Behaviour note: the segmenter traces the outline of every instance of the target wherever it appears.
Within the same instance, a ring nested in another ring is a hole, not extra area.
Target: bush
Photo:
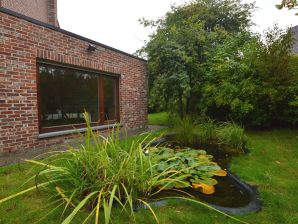
[[[286,105],[283,105],[280,107],[282,111],[281,113],[281,117],[282,123],[285,123],[290,124],[297,127],[298,121],[298,54],[293,54],[290,59],[289,64],[289,72],[291,79],[289,82],[289,86],[288,87],[284,93],[287,97],[286,101],[285,99]]]

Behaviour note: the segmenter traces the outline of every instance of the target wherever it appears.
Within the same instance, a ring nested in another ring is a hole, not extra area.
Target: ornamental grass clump
[[[173,127],[171,131],[173,132],[175,136],[175,140],[179,143],[183,145],[190,145],[194,143],[196,139],[196,135],[195,132],[196,126],[193,119],[189,116],[182,118],[176,117],[173,122]]]
[[[246,136],[243,128],[233,122],[225,122],[227,123],[222,123],[217,129],[216,131],[216,135],[218,139],[219,144],[225,145],[230,147],[241,152],[244,148],[247,142],[247,136]]]
[[[85,118],[87,122],[87,132],[83,137],[84,143],[77,147],[71,147],[66,152],[52,156],[45,161],[41,161],[29,160],[28,162],[41,166],[43,169],[31,179],[35,179],[36,186],[0,201],[2,203],[7,200],[36,188],[46,188],[50,193],[51,198],[56,200],[57,208],[62,209],[62,214],[64,217],[63,224],[71,223],[75,217],[80,211],[84,211],[88,213],[86,220],[94,219],[95,223],[99,223],[99,217],[103,215],[105,223],[109,223],[111,219],[112,208],[116,205],[121,208],[134,220],[134,209],[136,204],[141,203],[145,204],[152,212],[155,217],[152,208],[147,204],[146,200],[154,189],[159,185],[163,177],[162,173],[158,176],[154,176],[151,170],[151,165],[149,157],[144,154],[144,150],[147,146],[144,142],[150,143],[148,135],[144,135],[135,141],[127,139],[122,141],[119,140],[117,130],[112,132],[108,137],[104,137],[93,132],[90,123],[88,114],[85,112]]]
[[[216,130],[218,126],[215,121],[210,118],[206,118],[198,122],[196,130],[199,139],[198,139],[200,143],[204,144],[206,143],[210,143],[216,141]]]

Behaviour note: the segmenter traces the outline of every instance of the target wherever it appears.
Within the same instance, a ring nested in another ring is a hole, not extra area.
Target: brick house
[[[73,136],[74,128],[84,131],[83,111],[86,110],[89,114],[93,129],[105,131],[116,123],[120,123],[124,127],[131,129],[137,129],[144,128],[147,124],[147,90],[146,61],[137,57],[59,28],[57,17],[57,0],[0,0],[0,19],[0,153],[39,148],[60,143]]]

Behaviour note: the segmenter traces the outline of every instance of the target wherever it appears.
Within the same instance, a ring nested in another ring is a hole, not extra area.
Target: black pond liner
[[[205,195],[195,190],[190,188],[182,189],[184,191],[194,196],[192,199],[198,200],[204,202],[212,207],[231,215],[248,213],[249,212],[256,212],[261,210],[262,204],[258,192],[256,188],[244,182],[238,177],[229,170],[229,164],[224,161],[224,165],[227,170],[228,175],[225,177],[217,177],[218,183],[215,187],[215,193],[212,195]],[[162,199],[158,200],[158,197],[149,203],[154,206],[163,206],[167,204],[167,199]],[[162,138],[154,142],[152,142],[150,146],[156,146],[163,145],[168,142],[167,137]],[[185,195],[177,195],[177,193],[172,192],[165,192],[160,195],[160,198],[165,197],[177,196],[181,196],[186,197]],[[244,154],[249,153],[249,149],[244,149]],[[204,147],[200,147],[200,149],[204,149]],[[228,161],[231,159],[229,157]]]

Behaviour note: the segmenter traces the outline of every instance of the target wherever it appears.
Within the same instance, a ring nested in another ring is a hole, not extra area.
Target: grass
[[[148,124],[151,125],[155,125],[168,126],[169,124],[169,119],[170,117],[168,113],[166,112],[161,112],[157,113],[153,113],[148,115]]]
[[[258,187],[262,199],[264,204],[262,212],[243,215],[237,217],[250,223],[271,224],[293,224],[298,223],[298,196],[297,192],[298,166],[298,130],[276,130],[260,132],[255,131],[246,133],[249,138],[248,148],[252,152],[246,156],[233,159],[232,166],[232,170],[245,181]],[[47,200],[46,193],[36,191],[11,201],[2,204],[0,208],[0,224],[4,224],[33,223],[44,216],[47,212],[45,205]],[[191,224],[196,223],[208,224],[225,223],[231,224],[235,222],[205,208],[186,202],[176,201],[172,201],[166,206],[155,209],[161,224],[187,223]],[[26,179],[32,175],[32,169],[37,169],[27,163],[0,168],[0,199],[6,196],[25,188],[20,186]],[[154,219],[148,210],[140,210],[136,215],[137,223],[143,223],[145,224],[154,223]],[[54,212],[45,220],[43,220],[39,223],[61,223],[61,219],[58,212]],[[121,212],[116,210],[114,223],[120,224],[131,223]],[[80,212],[80,216],[72,223],[79,223],[86,215]]]
[[[232,164],[232,168],[237,174],[250,183],[258,186],[264,205],[263,211],[255,215],[250,215],[247,217],[251,220],[255,219],[260,221],[257,223],[298,223],[298,196],[297,192],[298,168],[298,130],[273,130],[275,131],[257,132],[249,132],[248,135],[250,139],[249,146],[251,153],[245,157],[241,157],[234,160]]]

